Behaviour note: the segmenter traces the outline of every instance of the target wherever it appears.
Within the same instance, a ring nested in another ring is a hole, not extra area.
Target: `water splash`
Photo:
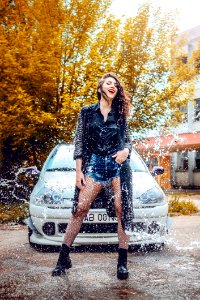
[[[0,193],[1,197],[0,201],[3,202],[9,203],[16,202],[23,202],[27,203],[29,200],[29,198],[33,185],[24,181],[24,180],[20,179],[20,177],[23,173],[24,177],[24,178],[28,178],[30,174],[35,174],[37,169],[34,165],[33,167],[27,168],[20,167],[17,171],[11,172],[10,177],[12,177],[12,179],[4,178],[0,178]]]

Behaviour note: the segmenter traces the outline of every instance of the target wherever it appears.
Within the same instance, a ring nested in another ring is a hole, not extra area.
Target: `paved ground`
[[[116,277],[116,266],[117,252],[106,253],[96,252],[71,253],[73,268],[67,271],[66,276],[59,278],[51,277],[51,271],[54,266],[57,259],[58,253],[43,253],[30,248],[27,238],[27,231],[26,226],[0,226],[0,269],[1,273],[0,284],[0,299],[57,299],[70,300],[85,299],[89,300],[96,299],[106,300],[153,299],[179,300],[180,299],[200,299],[200,216],[196,215],[194,216],[180,216],[172,218],[172,227],[169,234],[167,244],[163,251],[142,253],[143,252],[135,252],[129,253],[128,263],[129,267],[130,275],[129,279],[125,281],[119,281]]]

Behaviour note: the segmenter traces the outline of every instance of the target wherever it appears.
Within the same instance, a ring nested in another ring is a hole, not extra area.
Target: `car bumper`
[[[150,208],[140,208],[134,209],[134,221],[136,230],[130,238],[129,243],[130,245],[160,243],[164,243],[166,239],[166,235],[169,225],[169,219],[167,215],[168,209],[168,204]],[[71,215],[71,209],[66,210],[42,208],[32,206],[30,211],[32,223],[34,227],[33,233],[30,237],[30,242],[36,244],[58,246],[62,244],[64,234],[61,229],[60,225],[68,222]],[[118,244],[118,237],[116,232],[110,233],[111,232],[103,233],[89,233],[86,232],[78,234],[74,242],[73,246],[84,245],[97,245]],[[92,224],[92,217],[89,221],[90,216],[94,215],[100,212],[105,216],[105,220],[95,220],[96,223],[106,224],[108,223],[116,226],[116,220],[113,220],[107,216],[105,209],[94,210],[89,211],[90,214],[88,220],[83,222],[85,223]],[[46,235],[44,232],[44,228],[45,224],[54,224],[52,235]]]

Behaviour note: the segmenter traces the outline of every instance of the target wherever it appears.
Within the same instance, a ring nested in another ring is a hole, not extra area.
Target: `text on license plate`
[[[83,221],[84,223],[93,222],[98,223],[102,222],[111,223],[115,222],[116,224],[117,220],[117,217],[109,217],[107,213],[88,213],[86,217],[85,217]]]

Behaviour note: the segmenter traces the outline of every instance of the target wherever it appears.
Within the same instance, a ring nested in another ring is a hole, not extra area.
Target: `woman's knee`
[[[75,217],[85,217],[87,214],[89,210],[89,207],[83,203],[79,203],[77,207],[76,212],[74,214]]]

